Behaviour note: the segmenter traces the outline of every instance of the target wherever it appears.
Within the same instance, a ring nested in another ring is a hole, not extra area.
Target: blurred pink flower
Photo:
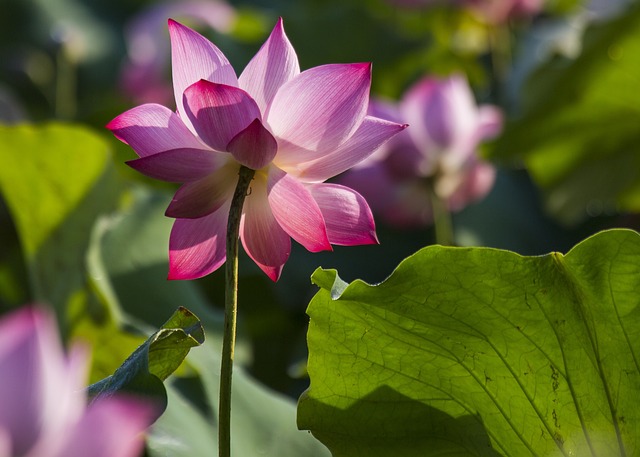
[[[232,27],[236,16],[235,9],[222,0],[195,0],[177,1],[173,0],[154,4],[138,13],[127,25],[125,31],[127,50],[127,58],[121,70],[120,83],[123,91],[137,103],[149,103],[172,104],[173,92],[168,76],[169,70],[169,43],[166,37],[166,17],[177,17],[198,25],[207,26],[220,33],[228,33]]]
[[[0,319],[0,457],[18,456],[33,457],[133,457],[139,455],[143,445],[143,433],[153,419],[150,408],[136,401],[114,397],[96,401],[87,407],[85,390],[86,372],[88,365],[87,352],[80,347],[73,347],[68,357],[64,354],[58,335],[56,323],[52,315],[40,308],[26,307]]]
[[[405,126],[367,115],[372,65],[367,63],[324,65],[300,72],[297,56],[286,35],[280,19],[263,46],[249,63],[239,78],[222,52],[202,36],[175,21],[169,21],[172,49],[173,83],[178,113],[156,104],[142,105],[120,115],[107,125],[117,137],[131,146],[140,157],[127,163],[142,173],[161,180],[182,183],[165,215],[176,218],[170,237],[170,279],[193,279],[209,274],[224,264],[226,226],[231,199],[241,164],[257,171],[243,209],[240,237],[246,252],[273,281],[277,280],[290,254],[292,238],[312,252],[332,249],[331,244],[350,245],[377,243],[374,223],[368,204],[359,194],[343,186],[323,182],[357,164]]]
[[[515,19],[520,19],[533,16],[541,11],[544,5],[544,0],[465,0],[465,4],[485,21],[490,24],[500,24]]]
[[[447,202],[450,211],[458,211],[470,203],[484,197],[494,184],[495,169],[476,155],[476,148],[482,141],[496,136],[501,131],[502,117],[498,108],[489,105],[477,106],[469,87],[464,77],[457,75],[446,79],[426,78],[419,81],[409,89],[398,105],[377,101],[371,102],[370,113],[400,122],[407,122],[411,127],[395,137],[366,160],[340,178],[340,182],[348,185],[359,191],[370,203],[373,210],[391,225],[402,227],[426,225],[432,223],[432,213],[427,180],[431,180],[433,189],[437,196]]]
[[[480,19],[489,24],[494,25],[504,23],[513,19],[520,19],[532,16],[540,12],[544,6],[544,0],[389,0],[393,3],[412,8],[440,6],[447,6],[459,8],[465,8],[475,13]]]

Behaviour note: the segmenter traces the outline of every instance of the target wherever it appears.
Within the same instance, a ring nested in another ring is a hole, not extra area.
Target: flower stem
[[[435,234],[435,239],[436,243],[445,246],[451,246],[454,244],[453,225],[450,211],[447,207],[447,202],[439,196],[435,190],[433,180],[428,180],[427,184],[429,191],[429,197],[431,205],[434,222]]]
[[[238,252],[239,230],[243,204],[255,171],[244,166],[240,166],[239,177],[229,212],[227,227],[226,246],[225,305],[225,314],[219,398],[219,420],[218,425],[219,457],[230,457],[231,453],[231,397],[232,375],[236,334],[238,283]]]

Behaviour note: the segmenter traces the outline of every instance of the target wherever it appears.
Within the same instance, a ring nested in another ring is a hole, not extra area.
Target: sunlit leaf
[[[347,456],[546,456],[628,456],[640,454],[640,294],[640,235],[628,230],[613,230],[590,237],[565,255],[557,253],[536,257],[523,257],[511,252],[485,248],[425,248],[403,262],[385,282],[374,287],[357,280],[345,287],[334,270],[317,270],[312,279],[321,288],[307,309],[311,319],[308,337],[311,386],[299,403],[298,426],[307,429],[330,448],[334,457]]]
[[[640,129],[640,93],[637,89],[640,70],[640,4],[636,4],[613,22],[593,26],[586,32],[582,53],[574,61],[559,57],[544,65],[532,75],[524,92],[525,106],[523,115],[506,129],[496,146],[495,157],[522,157],[536,182],[545,194],[547,208],[559,220],[568,225],[579,222],[589,215],[605,215],[621,211],[640,211]]]
[[[180,307],[174,314],[160,329],[151,336],[126,359],[113,375],[89,386],[88,390],[89,394],[94,400],[103,397],[108,397],[118,393],[133,393],[151,398],[161,406],[161,412],[166,408],[166,392],[162,382],[180,366],[191,348],[200,345],[204,342],[204,331],[198,318],[185,308]]]

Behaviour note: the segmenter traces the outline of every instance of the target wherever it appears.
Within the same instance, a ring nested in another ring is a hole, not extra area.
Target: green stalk
[[[251,182],[256,171],[241,165],[239,172],[239,179],[233,196],[228,218],[226,242],[225,316],[222,355],[219,400],[219,420],[218,425],[219,457],[230,457],[231,453],[231,397],[232,377],[236,332],[238,285],[238,253],[239,229],[243,205]]]
[[[451,215],[446,202],[435,192],[433,179],[428,179],[427,184],[434,222],[435,234],[435,239],[436,243],[445,246],[450,246],[454,245],[453,225]]]

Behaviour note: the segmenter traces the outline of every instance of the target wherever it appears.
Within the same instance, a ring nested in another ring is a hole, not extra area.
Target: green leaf
[[[636,3],[618,18],[610,23],[594,25],[586,33],[582,53],[574,61],[559,57],[544,65],[532,75],[524,92],[526,99],[523,115],[514,123],[508,126],[496,145],[493,157],[516,157],[523,158],[535,181],[543,190],[548,210],[564,224],[571,225],[579,222],[589,215],[609,214],[618,211],[640,211],[640,131],[637,127],[640,116],[640,94],[636,75],[640,74],[640,4]]]
[[[167,403],[166,392],[162,382],[180,366],[191,348],[200,345],[204,342],[204,331],[198,318],[185,308],[181,307],[174,314],[163,326],[134,351],[112,375],[88,387],[88,393],[94,400],[104,396],[108,397],[118,393],[127,392],[149,397],[158,402],[161,407],[160,413],[165,410]]]
[[[404,261],[386,281],[375,287],[356,280],[337,298],[332,298],[333,283],[339,280],[334,271],[316,270],[312,280],[322,287],[309,305],[310,325],[308,334],[310,387],[298,404],[298,426],[309,430],[331,449],[334,456],[562,456],[628,456],[640,454],[640,267],[640,234],[625,229],[599,233],[574,247],[567,255],[557,253],[536,257],[523,257],[511,252],[485,248],[463,248],[427,247]]]
[[[66,309],[69,303],[85,286],[85,256],[93,224],[99,215],[115,207],[119,195],[118,182],[112,165],[107,142],[85,127],[53,123],[40,126],[23,125],[17,126],[0,126],[0,189],[9,209],[19,236],[33,294],[32,299],[52,304],[58,312],[59,322],[66,323]]]

